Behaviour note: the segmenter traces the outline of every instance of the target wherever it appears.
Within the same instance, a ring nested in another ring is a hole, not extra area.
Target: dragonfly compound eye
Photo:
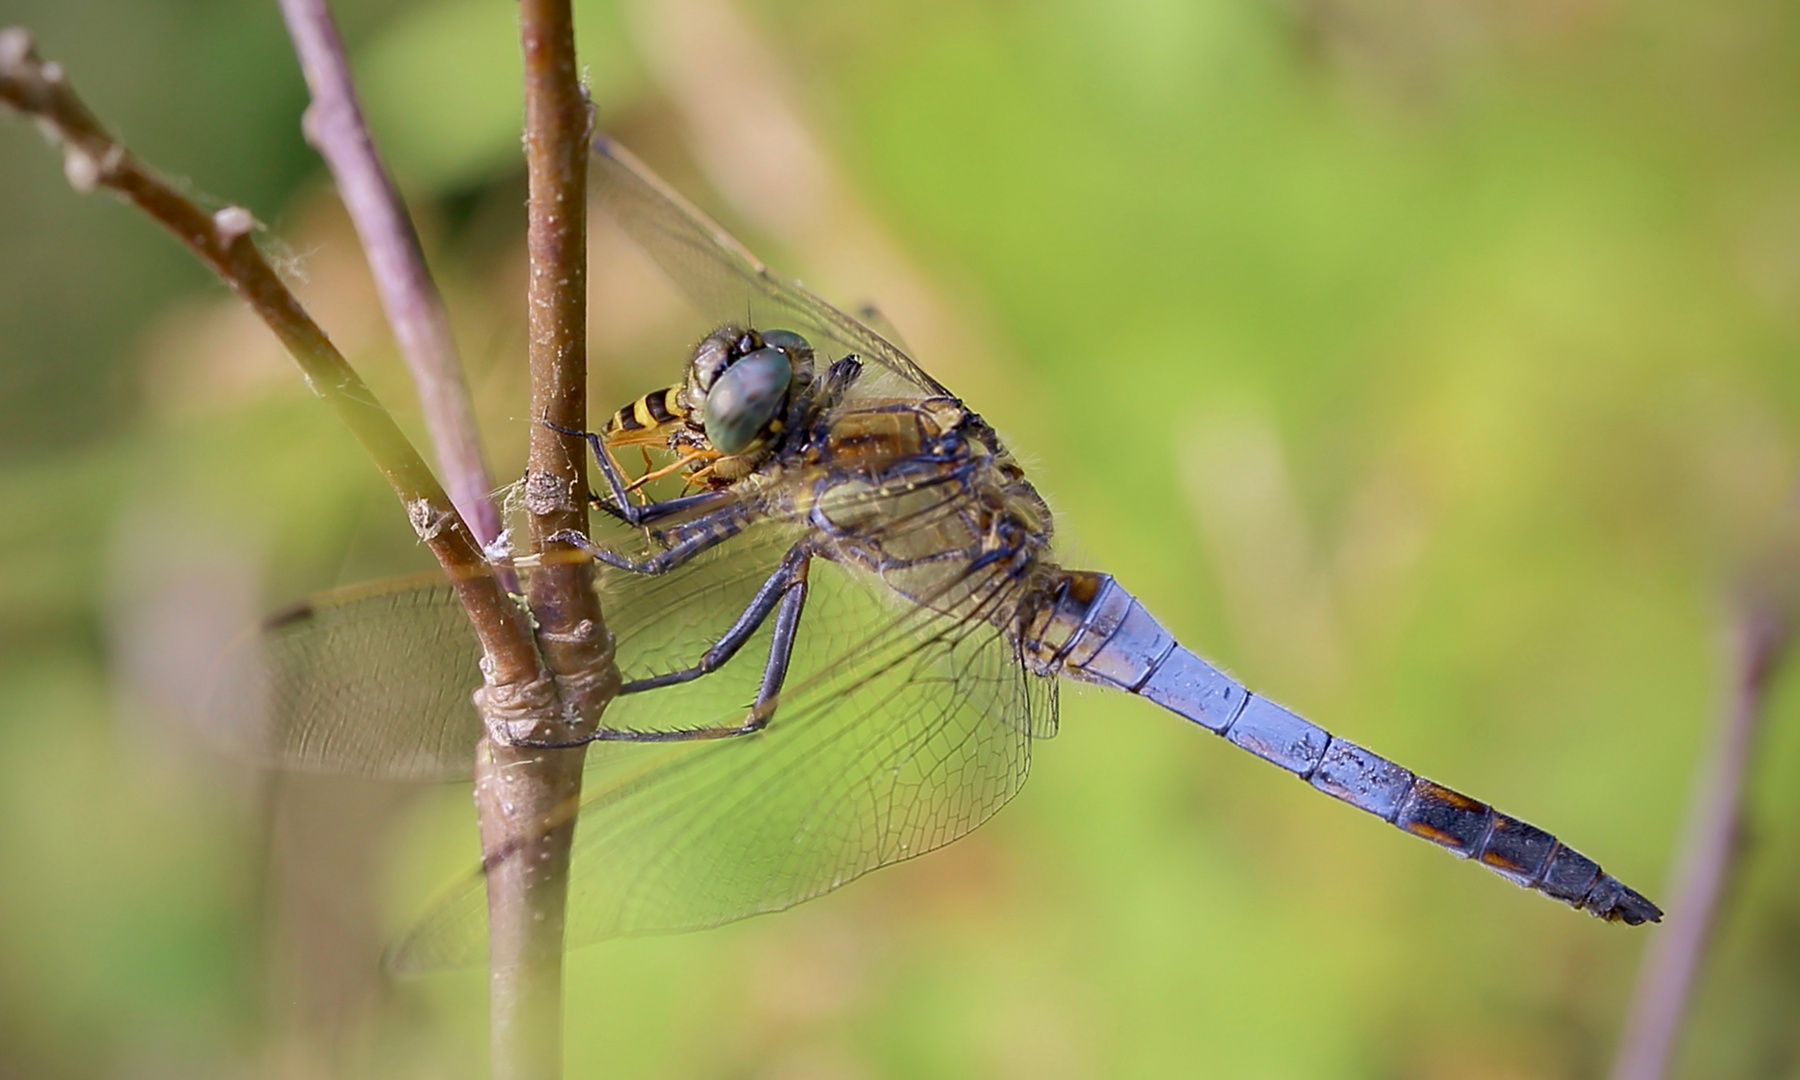
[[[792,363],[780,349],[766,347],[749,353],[717,377],[707,395],[704,408],[705,431],[714,448],[726,454],[735,454],[751,444],[780,408],[792,378]]]
[[[797,333],[785,330],[771,330],[762,335],[766,347],[780,349],[792,359],[798,362],[811,361],[813,354],[812,346],[804,337]]]

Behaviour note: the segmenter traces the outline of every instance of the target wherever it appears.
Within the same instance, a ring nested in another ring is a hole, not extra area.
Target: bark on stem
[[[412,375],[441,472],[452,499],[481,544],[490,544],[499,534],[502,522],[489,494],[492,484],[464,374],[445,308],[428,269],[415,228],[367,130],[338,33],[325,0],[279,0],[312,100],[302,119],[305,136],[326,161],[367,256],[386,316]]]
[[[619,682],[584,555],[547,539],[561,530],[587,531],[586,446],[581,440],[555,432],[546,423],[574,430],[586,429],[586,170],[591,113],[578,77],[569,0],[520,0],[525,79],[528,216],[530,363],[533,420],[526,483],[532,549],[543,557],[528,586],[545,662],[555,675],[566,722],[573,731],[590,728]],[[478,752],[476,795],[486,852],[507,854],[488,868],[491,1063],[495,1080],[553,1077],[561,1072],[562,951],[573,806],[579,799],[583,754],[579,751],[534,751],[489,741]]]
[[[387,412],[258,251],[252,236],[258,225],[246,209],[231,206],[209,214],[145,166],[111,136],[70,87],[60,64],[40,60],[26,30],[0,29],[0,101],[38,120],[43,131],[62,150],[66,177],[78,191],[107,188],[143,210],[182,241],[253,309],[301,366],[310,388],[332,406],[375,462],[400,499],[413,526],[457,588],[487,655],[489,678],[504,684],[529,682],[537,676],[538,660],[529,625],[492,573],[473,535],[438,481]]]
[[[1703,964],[1740,852],[1746,778],[1765,711],[1768,687],[1793,632],[1780,605],[1746,602],[1732,630],[1732,682],[1726,710],[1719,722],[1710,759],[1696,795],[1679,863],[1667,927],[1654,940],[1640,972],[1611,1080],[1659,1080],[1668,1075]]]

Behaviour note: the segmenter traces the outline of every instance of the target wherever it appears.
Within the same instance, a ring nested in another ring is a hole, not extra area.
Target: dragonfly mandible
[[[1057,565],[1050,512],[993,429],[884,336],[769,269],[614,142],[600,137],[592,161],[595,198],[714,321],[677,383],[622,407],[589,442],[605,484],[595,538],[562,536],[588,553],[625,682],[594,732],[576,835],[568,923],[570,945],[616,936],[697,929],[793,905],[962,836],[992,816],[1025,782],[1034,743],[1056,733],[1059,678],[1100,685],[1144,697],[1334,797],[1572,907],[1630,925],[1661,919],[1658,907],[1549,833],[1414,773],[1255,694],[1183,646],[1111,575]],[[259,752],[285,767],[415,779],[466,778],[482,728],[471,702],[480,650],[449,584],[412,579],[331,593],[274,618],[245,647],[218,697],[263,703]],[[484,910],[479,873],[450,895],[392,957],[407,971],[480,961]],[[636,446],[672,455],[671,463],[628,480],[615,454]],[[679,474],[692,493],[651,500],[645,480]]]

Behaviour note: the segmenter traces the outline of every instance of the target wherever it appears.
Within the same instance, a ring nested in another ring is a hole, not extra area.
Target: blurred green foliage
[[[1038,3],[754,1],[741,12],[769,44],[838,171],[973,330],[971,355],[919,357],[1015,441],[1058,511],[1067,561],[1115,571],[1184,639],[1275,698],[1426,773],[1552,829],[1658,898],[1719,691],[1720,623],[1731,581],[1769,536],[1800,462],[1800,17],[1778,3],[1439,5],[1411,0],[1048,0]],[[208,628],[166,619],[169,597],[249,588],[253,607],[422,562],[401,517],[356,449],[178,247],[110,200],[74,195],[27,124],[0,128],[0,821],[0,1075],[481,1075],[484,983],[476,974],[383,988],[370,968],[377,948],[475,848],[466,794],[265,778],[208,753],[173,719],[192,687],[165,676]],[[1024,796],[969,840],[789,913],[689,937],[619,942],[575,955],[569,973],[570,1076],[1565,1078],[1602,1076],[1645,934],[1597,924],[1431,851],[1126,696],[1072,692]],[[384,398],[420,426],[297,121],[305,96],[273,5],[203,0],[14,0],[8,9],[144,157],[264,219]],[[501,478],[521,462],[519,87],[508,5],[467,0],[339,0],[373,121],[421,220],[455,311]],[[1680,1076],[1800,1077],[1800,700],[1782,679],[1754,776],[1750,854],[1704,983]],[[582,44],[602,117],[708,206],[724,207],[687,161],[671,77],[640,45],[659,5],[580,4]],[[595,327],[595,403],[604,408],[668,379],[680,358]],[[730,80],[759,78],[728,52],[706,59]]]

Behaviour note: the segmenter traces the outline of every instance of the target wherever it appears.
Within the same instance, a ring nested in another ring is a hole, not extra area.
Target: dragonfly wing
[[[273,617],[230,647],[216,666],[204,725],[230,751],[260,763],[295,771],[414,781],[468,779],[482,727],[470,696],[481,683],[480,647],[454,589],[438,575],[415,575],[324,593]],[[756,519],[727,542],[667,574],[646,576],[597,565],[595,580],[622,674],[628,681],[692,666],[723,635],[806,528],[773,515]],[[610,727],[643,731],[690,726],[727,713],[754,698],[772,627],[764,627],[727,668],[692,683],[614,700],[603,722]],[[641,531],[597,519],[597,541],[635,558],[657,549]]]
[[[291,770],[407,780],[467,779],[482,729],[470,696],[481,680],[477,662],[482,652],[454,588],[440,576],[414,576],[323,594],[273,617],[258,631],[244,635],[221,659],[207,707],[206,725],[227,747],[262,763]]]
[[[629,682],[694,666],[732,625],[805,530],[775,519],[763,519],[718,547],[663,575],[647,576],[598,565],[596,582],[608,628],[615,635],[616,658],[622,678]],[[745,708],[755,697],[774,628],[770,617],[723,667],[705,677],[644,693],[623,695],[610,702],[600,722],[609,729],[643,732],[696,727]]]
[[[724,634],[797,542],[817,538],[804,513],[764,503],[744,531],[666,574],[647,577],[605,566],[597,568],[602,607],[616,640],[620,672],[628,682],[693,666]],[[867,580],[867,590],[812,590],[788,687],[798,688],[808,671],[822,670],[907,608],[898,594],[923,596],[936,591],[945,611],[980,584],[979,579],[960,578],[944,563],[925,557],[912,569],[897,569]],[[943,555],[968,561],[975,557],[961,515],[969,491],[963,478],[953,470],[933,476],[910,476],[890,483],[836,485],[830,500],[833,514],[843,521],[869,516],[877,520],[884,557]],[[615,698],[601,722],[609,729],[645,732],[739,722],[758,692],[774,627],[773,617],[749,637],[725,667],[694,681]],[[627,529],[603,540],[620,553],[643,557],[651,549],[635,550]]]
[[[876,304],[868,300],[857,306],[855,314],[857,320],[902,352],[909,355],[914,351],[908,344],[898,329]]]
[[[805,680],[783,695],[770,728],[749,738],[659,747],[603,745],[590,754],[587,795],[577,824],[567,931],[570,946],[613,937],[698,929],[793,906],[880,867],[938,848],[979,826],[1015,794],[1027,778],[1033,729],[1054,729],[1055,682],[1030,674],[1012,638],[993,622],[916,605],[896,612],[891,591],[869,575],[815,562],[794,670]],[[433,911],[390,959],[400,971],[420,971],[479,962],[484,955],[484,889],[478,872]],[[969,601],[996,613],[1013,601],[1016,583],[992,569],[968,592]]]
[[[265,765],[295,771],[411,781],[468,780],[482,728],[471,694],[481,685],[480,646],[454,588],[439,575],[417,575],[324,593],[278,614],[232,644],[216,667],[205,720],[208,733],[234,753]],[[729,547],[703,556],[672,574],[650,577],[599,567],[596,581],[623,675],[629,680],[692,665],[722,635],[792,543],[795,530],[769,520],[748,530]],[[604,722],[646,730],[675,723],[697,706],[716,714],[739,684],[753,687],[761,668],[749,660],[742,675],[724,671],[716,684],[689,691],[686,710],[672,711],[673,699],[649,710],[643,698],[619,698]]]
[[[718,224],[659,179],[623,147],[603,135],[595,139],[590,175],[595,198],[705,313],[719,324],[748,322],[763,329],[783,328],[809,332],[816,348],[831,342],[840,354],[850,354],[900,377],[927,395],[948,396],[948,391],[889,340],[794,282],[775,274]]]

